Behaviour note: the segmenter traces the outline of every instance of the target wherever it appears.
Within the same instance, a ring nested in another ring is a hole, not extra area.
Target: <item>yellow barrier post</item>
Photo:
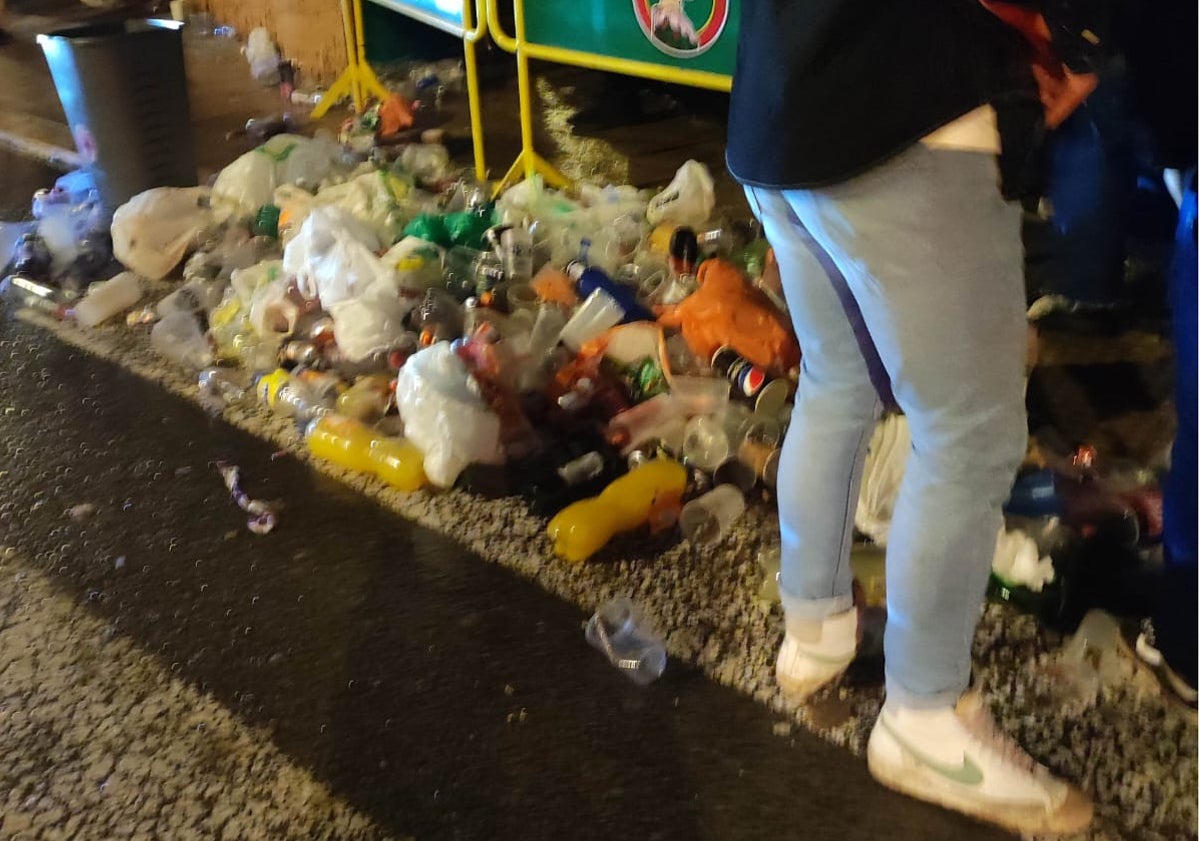
[[[528,66],[528,54],[524,40],[524,9],[521,0],[514,0],[516,39],[506,34],[500,24],[496,0],[487,0],[487,16],[493,39],[501,48],[516,55],[522,150],[506,174],[495,187],[496,195],[523,175],[528,179],[539,173],[547,183],[556,187],[566,187],[571,181],[535,152],[533,117],[533,95]]]
[[[366,59],[361,0],[342,0],[343,27],[347,45],[348,65],[310,114],[315,119],[322,118],[335,103],[348,96],[352,98],[356,114],[363,112],[367,97],[374,96],[382,100],[390,95],[388,90],[379,80]]]
[[[481,182],[486,180],[487,175],[476,56],[476,45],[487,33],[487,15],[482,5],[486,0],[477,0],[480,7],[475,10],[474,26],[471,20],[471,2],[464,2],[463,11],[464,70],[466,82],[476,179]]]
[[[523,175],[528,178],[537,173],[553,186],[564,186],[570,181],[539,155],[534,148],[533,127],[533,92],[529,77],[528,62],[532,59],[645,78],[659,81],[726,92],[731,91],[732,79],[730,75],[706,71],[688,70],[650,62],[633,60],[529,42],[526,38],[524,0],[513,0],[515,37],[505,33],[499,19],[498,0],[486,0],[487,16],[492,38],[500,48],[515,55],[517,63],[522,142],[522,152],[497,187],[497,193]]]

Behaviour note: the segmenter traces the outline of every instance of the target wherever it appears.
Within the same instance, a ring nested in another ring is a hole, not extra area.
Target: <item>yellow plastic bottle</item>
[[[423,467],[423,453],[407,440],[381,436],[357,420],[332,413],[312,422],[306,434],[306,444],[312,454],[354,471],[374,474],[393,487],[408,492],[419,490],[426,482]]]
[[[639,466],[611,483],[599,496],[576,502],[559,512],[548,524],[547,533],[553,541],[556,554],[570,561],[580,562],[595,554],[617,533],[631,530],[649,521],[653,527],[655,516],[664,511],[676,511],[686,487],[687,471],[678,463],[668,459],[655,459]]]

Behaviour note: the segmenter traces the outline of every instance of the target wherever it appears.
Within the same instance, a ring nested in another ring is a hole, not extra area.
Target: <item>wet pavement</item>
[[[188,686],[157,715],[167,728],[195,712],[195,692],[231,712],[236,721],[297,765],[385,835],[418,838],[675,838],[948,839],[1005,837],[992,830],[888,792],[872,782],[862,761],[780,720],[770,710],[673,662],[662,681],[644,690],[629,684],[582,640],[583,613],[441,536],[402,519],[257,440],[109,363],[61,344],[31,326],[8,320],[0,329],[0,579],[5,600],[0,629],[11,627],[20,596],[13,582],[31,579],[71,604],[75,620],[150,657],[148,667]],[[210,463],[218,458],[239,463],[250,495],[284,501],[279,529],[264,538],[250,534]],[[212,815],[166,808],[152,834],[172,838],[176,819],[207,838]],[[99,738],[79,756],[44,756],[46,779],[115,749]],[[1,764],[0,801],[9,816],[31,797]],[[31,651],[8,661],[70,683],[72,673]],[[44,732],[14,727],[5,734],[6,754]],[[11,717],[28,696],[5,694],[0,714]],[[85,815],[73,838],[106,837]],[[208,803],[186,778],[174,798]],[[195,781],[205,791],[239,786],[232,778]],[[113,696],[84,693],[80,703],[104,706]],[[93,669],[103,675],[107,647],[99,644]],[[252,826],[241,837],[268,837]]]

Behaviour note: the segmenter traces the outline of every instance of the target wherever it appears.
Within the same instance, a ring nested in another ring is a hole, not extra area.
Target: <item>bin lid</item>
[[[37,43],[44,45],[51,41],[68,40],[75,44],[96,43],[116,38],[156,31],[179,31],[183,26],[183,22],[166,19],[150,18],[106,22],[65,28],[37,35]]]

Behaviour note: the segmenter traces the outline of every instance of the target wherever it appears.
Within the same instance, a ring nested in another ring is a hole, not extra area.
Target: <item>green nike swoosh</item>
[[[953,782],[968,786],[977,786],[983,782],[984,776],[982,770],[969,756],[964,753],[961,764],[957,766],[949,765],[929,757],[906,740],[881,716],[878,723],[893,737],[902,748],[908,752],[921,763],[939,775]]]

